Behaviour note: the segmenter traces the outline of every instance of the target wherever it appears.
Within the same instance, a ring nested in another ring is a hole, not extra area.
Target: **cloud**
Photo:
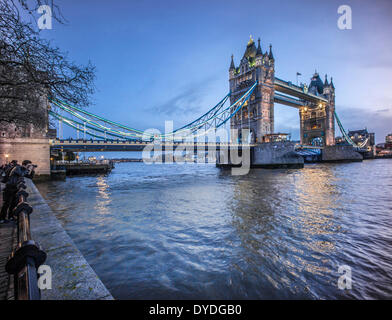
[[[194,83],[180,90],[180,93],[175,96],[170,98],[161,104],[149,108],[148,111],[162,115],[170,116],[175,115],[182,116],[188,114],[197,114],[201,113],[205,109],[203,106],[203,101],[210,84],[214,79],[212,76],[198,83]]]
[[[392,132],[392,111],[388,108],[379,109],[375,111],[370,111],[358,108],[340,106],[336,109],[340,111],[338,115],[346,131],[367,128],[369,132],[375,132],[375,136],[376,142],[383,142],[387,134]],[[340,135],[340,132],[335,132],[339,135]]]
[[[381,109],[375,111],[378,113],[383,113],[388,112],[391,110],[388,108],[384,108],[386,109]]]

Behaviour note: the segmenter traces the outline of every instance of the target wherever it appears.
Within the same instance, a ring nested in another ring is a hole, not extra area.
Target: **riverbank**
[[[46,202],[43,198],[34,184],[31,180],[26,179],[27,191],[29,194],[28,201],[34,210],[30,217],[32,238],[41,245],[47,254],[47,259],[45,263],[52,269],[52,289],[41,290],[42,300],[113,300],[112,296],[101,281],[63,228]]]

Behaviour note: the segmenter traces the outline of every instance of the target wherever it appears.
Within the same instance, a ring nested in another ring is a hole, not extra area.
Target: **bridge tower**
[[[270,44],[269,51],[263,53],[259,38],[257,48],[254,41],[251,37],[246,47],[246,49],[238,67],[236,67],[232,55],[229,71],[229,81],[231,94],[230,101],[232,104],[240,97],[257,81],[259,81],[249,100],[244,105],[241,111],[236,114],[230,121],[230,128],[238,130],[238,140],[244,142],[259,143],[264,141],[264,135],[274,132],[274,89],[275,67],[275,60],[272,51],[272,47]],[[241,137],[241,129],[250,129],[250,137]]]
[[[328,146],[335,145],[335,118],[334,114],[335,108],[335,89],[332,78],[329,83],[326,74],[324,83],[316,71],[312,78],[309,86],[307,92],[315,96],[319,96],[327,100],[327,103],[322,102],[316,103],[308,102],[299,110],[300,117],[301,144],[306,145],[324,145]]]

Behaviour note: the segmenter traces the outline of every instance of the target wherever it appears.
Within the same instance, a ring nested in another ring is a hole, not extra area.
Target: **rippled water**
[[[115,298],[124,299],[277,299],[392,298],[392,160],[373,160],[360,163],[306,165],[304,169],[282,170],[252,170],[247,176],[231,176],[229,171],[222,171],[210,165],[191,164],[183,165],[174,164],[146,165],[142,163],[119,163],[110,175],[75,177],[39,184],[38,187],[67,231]],[[352,290],[338,290],[338,267],[347,264],[352,270]]]

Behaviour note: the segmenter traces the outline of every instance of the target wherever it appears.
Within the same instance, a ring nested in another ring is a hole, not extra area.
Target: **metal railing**
[[[38,286],[38,278],[37,271],[40,265],[44,263],[46,259],[46,254],[39,245],[31,238],[30,225],[30,215],[33,211],[33,209],[26,201],[29,194],[25,191],[26,187],[23,176],[18,179],[17,190],[14,196],[15,196],[18,201],[17,205],[13,211],[13,217],[17,219],[17,246],[12,252],[6,265],[6,271],[14,276],[14,282],[15,300],[40,300],[41,296],[39,287]]]

